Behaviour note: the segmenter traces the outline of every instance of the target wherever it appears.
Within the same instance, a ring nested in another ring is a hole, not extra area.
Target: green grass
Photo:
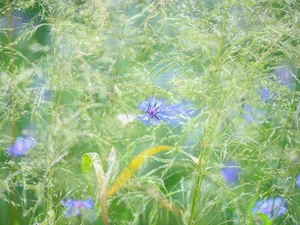
[[[110,0],[79,0],[51,1],[8,0],[0,2],[0,144],[2,150],[0,154],[0,225],[50,224],[107,224],[102,218],[108,216],[109,224],[155,225],[278,224],[299,224],[300,190],[296,183],[296,177],[300,170],[300,57],[300,25],[299,21],[300,3],[296,0],[244,1],[226,0],[187,1],[175,0]],[[152,96],[164,100],[169,106],[188,102],[197,113],[175,125],[165,122],[155,126],[142,123],[136,116],[143,114],[137,105]],[[145,150],[163,145],[172,146],[172,150],[158,153],[145,160],[114,195],[103,198],[105,192],[101,188],[108,190],[116,184],[116,179],[138,154]],[[272,221],[262,214],[253,214],[252,210],[257,200],[281,196],[286,202],[287,212]],[[65,217],[65,207],[60,203],[67,197],[80,200],[91,198],[95,201],[95,208],[82,210],[79,217]],[[6,151],[21,134],[35,138],[35,145],[26,156],[10,158]],[[92,169],[87,175],[81,170],[82,156],[93,152],[99,157],[104,174],[104,181],[95,175]],[[238,182],[231,186],[224,179],[221,172],[226,163],[234,161],[241,169]],[[268,88],[270,100],[264,101],[260,96],[260,87]],[[120,115],[127,115],[131,122],[120,121]]]

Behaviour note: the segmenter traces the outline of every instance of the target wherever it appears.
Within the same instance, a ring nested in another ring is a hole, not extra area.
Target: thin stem
[[[210,155],[212,148],[212,142],[208,148],[205,143],[204,138],[201,143],[199,159],[196,165],[196,175],[193,188],[192,201],[191,208],[191,212],[188,225],[192,225],[195,224],[194,217],[195,219],[195,214],[197,210],[197,206],[200,199],[200,193],[203,180],[205,173],[206,168]],[[207,136],[211,137],[211,140],[213,140],[215,131],[216,130],[219,118],[220,115],[218,113],[218,117],[217,117],[213,127],[209,134],[207,134],[208,132],[206,128],[204,131],[203,136]]]
[[[197,171],[196,177],[194,183],[193,190],[191,208],[191,212],[190,214],[189,223],[187,224],[191,225],[195,224],[194,221],[194,219],[196,211],[196,207],[200,197],[200,189],[202,184],[202,180],[203,174],[200,173],[203,171],[200,171],[201,167],[202,157],[203,156],[202,152],[204,152],[204,149],[201,148],[200,151],[200,157],[198,162],[196,165],[196,173]]]
[[[8,22],[8,37],[9,41],[10,57],[10,68],[11,80],[12,100],[12,113],[11,136],[13,141],[15,139],[16,127],[15,115],[16,107],[16,97],[15,92],[16,94],[15,77],[15,73],[14,54],[13,49],[14,45],[13,40],[13,28],[12,23],[13,19],[12,14],[12,7],[10,1],[11,0],[7,0],[6,2],[7,6]]]
[[[276,211],[274,216],[272,220],[271,221],[270,225],[273,225],[275,221],[275,218],[277,218],[277,216],[282,206],[284,201],[285,201],[286,197],[288,194],[294,183],[295,182],[290,182],[288,186],[285,190],[283,194],[283,198],[282,198],[277,210]],[[297,173],[292,176],[295,177]]]
[[[210,153],[212,149],[212,142],[214,138],[214,134],[217,127],[218,122],[220,115],[219,113],[210,132],[208,132],[208,127],[205,127],[202,137],[209,137],[211,141],[208,148],[206,147],[208,143],[205,143],[205,139],[203,138],[201,143],[199,159],[196,165],[196,175],[193,188],[192,196],[192,200],[188,225],[195,225],[195,215],[197,210],[197,206],[200,199],[200,193],[204,175],[208,161],[210,157]],[[226,12],[225,17],[222,28],[222,35],[219,42],[218,49],[218,53],[215,62],[215,69],[213,75],[213,80],[211,86],[209,99],[207,108],[210,109],[210,100],[216,85],[217,75],[220,68],[220,62],[223,46],[224,39],[225,37],[226,25],[229,13],[231,0],[229,3]],[[210,118],[207,119],[210,120]]]
[[[53,145],[54,141],[53,141],[55,134],[55,126],[57,118],[55,116],[59,114],[54,110],[55,108],[55,89],[54,85],[55,75],[56,66],[55,68],[56,60],[56,48],[57,36],[56,32],[57,22],[57,14],[58,16],[57,9],[57,3],[55,7],[54,17],[53,30],[53,39],[52,60],[52,68],[50,74],[50,88],[51,94],[50,111],[51,115],[50,122],[49,148],[49,161],[48,165],[49,165],[47,176],[47,182],[48,186],[47,189],[47,212],[50,219],[53,215],[53,198],[52,179],[52,167],[54,155],[54,147]],[[53,221],[51,218],[50,223],[50,225]]]
[[[122,26],[121,35],[120,33],[119,38],[120,42],[118,48],[118,52],[114,68],[113,75],[112,84],[112,88],[111,92],[110,101],[112,102],[114,101],[115,91],[115,85],[117,78],[118,67],[120,55],[121,53],[121,43],[124,37],[124,32],[125,24],[126,20],[124,18],[124,22]],[[128,0],[126,6],[125,17],[126,17],[128,10],[129,1]]]
[[[299,92],[300,87],[299,80],[295,80],[296,84],[292,99],[291,98],[290,113],[285,129],[283,136],[282,146],[282,150],[283,152],[285,148],[287,143],[288,135],[287,136],[288,128],[292,125],[293,121],[293,114],[295,111],[297,107],[296,101],[297,95],[298,90]],[[300,75],[298,75],[299,79],[300,77]],[[300,73],[299,70],[298,73]],[[295,77],[297,78],[297,76]]]
[[[15,139],[16,133],[16,120],[15,116],[16,108],[16,101],[17,95],[16,97],[15,76],[15,71],[14,56],[13,47],[14,49],[13,36],[13,25],[12,6],[10,0],[6,0],[7,11],[8,21],[8,30],[9,50],[10,54],[9,55],[10,60],[9,61],[9,68],[11,76],[11,80],[12,102],[12,111],[11,126],[11,130],[12,146]],[[10,184],[10,223],[11,225],[15,225],[17,222],[17,214],[16,203],[17,199],[15,189],[15,181],[14,177],[13,177]],[[12,166],[10,169],[10,173],[12,174],[14,173],[14,169]]]
[[[230,2],[232,1],[229,1],[229,5],[226,12],[222,28],[222,35],[219,41],[219,44],[217,56],[215,62],[215,66],[211,88],[210,96],[212,96],[212,93],[214,89],[216,83],[217,75],[218,72],[220,68],[220,63],[221,55],[223,47],[224,39],[225,38],[226,24],[228,18],[230,7]]]

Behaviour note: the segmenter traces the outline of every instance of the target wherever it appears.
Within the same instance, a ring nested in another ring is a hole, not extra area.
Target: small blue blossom
[[[296,178],[296,183],[299,188],[300,188],[300,174],[299,172]]]
[[[89,209],[93,208],[94,204],[93,200],[90,198],[84,201],[76,200],[70,199],[72,198],[67,198],[67,200],[65,201],[62,200],[61,203],[65,206],[66,210],[66,214],[65,214],[68,218],[73,212],[75,216],[79,216],[80,214],[80,210],[83,208]]]
[[[269,219],[273,219],[275,216],[275,214],[277,219],[279,217],[286,212],[287,208],[286,202],[284,199],[283,202],[281,197],[277,197],[275,198],[270,198],[264,201],[261,200],[257,202],[252,211],[253,214],[259,212],[268,216]]]
[[[296,73],[295,69],[290,68],[286,66],[284,66],[275,70],[274,73],[279,83],[280,83],[285,86],[289,87],[290,89],[295,90],[295,85],[296,87],[295,81],[295,77],[294,79]]]
[[[276,69],[274,73],[275,73],[275,75],[280,83],[284,85],[289,85],[291,82],[291,77],[292,79],[291,73],[291,69],[287,67],[283,67]]]
[[[226,163],[225,168],[224,166],[221,170],[221,173],[226,181],[229,185],[233,185],[237,183],[238,183],[238,177],[241,170],[237,163],[233,162],[228,162],[230,163]]]
[[[268,88],[261,87],[260,90],[260,96],[263,102],[268,102],[272,97],[268,89]]]
[[[173,106],[169,106],[163,102],[165,101],[163,100],[159,100],[151,96],[148,100],[144,101],[139,104],[138,108],[139,108],[145,113],[142,115],[138,116],[139,119],[146,124],[150,124],[151,123],[154,125],[156,125],[163,121],[167,122],[174,114],[174,111],[172,111]]]
[[[25,137],[21,136],[16,139],[14,145],[10,147],[7,149],[7,153],[11,156],[9,157],[15,157],[19,156],[24,155],[34,146],[35,142],[31,137]]]

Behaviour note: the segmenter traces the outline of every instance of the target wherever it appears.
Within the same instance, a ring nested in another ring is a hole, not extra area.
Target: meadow
[[[300,225],[300,2],[295,0],[7,0],[0,0],[0,225],[185,225]]]

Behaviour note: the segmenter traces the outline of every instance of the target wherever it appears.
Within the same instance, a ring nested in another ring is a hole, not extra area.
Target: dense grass
[[[0,156],[0,225],[49,224],[112,224],[167,225],[184,224],[189,225],[228,224],[300,224],[300,178],[296,178],[300,170],[300,3],[296,0],[247,1],[223,0],[141,0],[137,1],[115,0],[31,0],[8,0],[0,2],[0,145],[2,150]],[[74,207],[71,215],[67,218],[68,205]],[[34,146],[27,146],[29,138],[34,138]],[[151,97],[156,99],[156,104],[149,103]],[[73,215],[77,207],[79,216]],[[155,124],[155,115],[159,121]],[[264,208],[269,204],[269,211]]]

